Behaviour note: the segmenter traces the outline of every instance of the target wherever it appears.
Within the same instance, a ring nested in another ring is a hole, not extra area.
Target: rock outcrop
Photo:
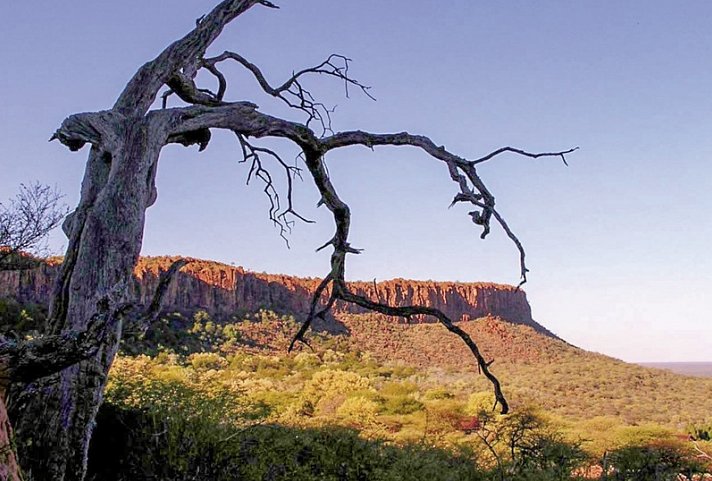
[[[241,311],[254,311],[261,308],[268,308],[278,312],[291,313],[299,317],[308,311],[311,295],[319,283],[319,279],[255,273],[242,268],[205,260],[192,260],[178,274],[165,298],[166,309],[181,310],[203,309],[218,317],[225,317]],[[420,305],[438,308],[455,320],[468,320],[489,316],[498,317],[511,323],[527,325],[544,334],[553,335],[533,320],[525,292],[512,286],[489,283],[470,283],[423,281],[395,279],[377,283],[355,282],[349,285],[355,292],[371,299],[395,305]],[[12,297],[21,302],[47,304],[58,267],[55,261],[31,270],[0,272],[0,297]],[[157,285],[160,272],[168,267],[177,257],[146,257],[141,259],[135,271],[137,300],[142,303],[149,302]],[[359,313],[365,311],[357,306],[336,303],[333,310],[336,318],[340,312]]]

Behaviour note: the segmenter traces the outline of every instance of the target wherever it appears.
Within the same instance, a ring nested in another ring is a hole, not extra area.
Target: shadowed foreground
[[[212,480],[216,481],[253,480],[471,480],[485,479],[469,458],[440,449],[414,445],[399,447],[385,444],[381,441],[360,438],[357,431],[342,427],[302,429],[275,425],[260,425],[239,429],[205,424],[201,419],[177,423],[159,419],[147,413],[122,409],[107,403],[101,408],[90,450],[88,480],[112,481],[173,480]]]

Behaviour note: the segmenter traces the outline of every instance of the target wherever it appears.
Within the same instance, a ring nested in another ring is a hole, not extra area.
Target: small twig
[[[270,203],[269,218],[280,231],[280,235],[289,246],[287,234],[291,232],[294,222],[290,216],[306,223],[314,223],[314,221],[306,218],[296,211],[293,201],[293,186],[294,178],[298,176],[301,178],[301,169],[288,164],[275,152],[270,149],[253,145],[241,133],[235,132],[241,147],[242,155],[242,162],[250,162],[250,167],[247,179],[247,185],[253,177],[259,178],[264,184],[263,190]],[[276,161],[284,171],[287,182],[287,190],[286,195],[287,203],[286,207],[282,208],[280,195],[268,170],[263,167],[261,154],[266,155]]]
[[[507,146],[496,150],[478,159],[471,161],[471,165],[475,165],[491,159],[496,156],[505,152],[510,152],[532,158],[547,157],[560,157],[564,164],[568,166],[565,155],[578,150],[578,147],[572,148],[565,151],[542,153],[532,153],[519,149]]]
[[[219,88],[216,98],[222,102],[226,86],[225,79],[215,65],[229,59],[237,62],[250,71],[264,92],[282,101],[291,108],[304,112],[307,116],[305,124],[308,128],[313,121],[318,122],[322,130],[322,135],[333,133],[331,115],[334,111],[335,107],[330,108],[321,102],[317,101],[311,92],[301,84],[301,79],[310,74],[323,75],[336,78],[344,82],[345,92],[346,97],[349,98],[349,86],[358,87],[369,99],[376,100],[369,92],[370,87],[349,76],[349,64],[352,60],[343,55],[333,54],[316,66],[303,69],[297,72],[293,72],[291,77],[277,87],[273,87],[267,80],[260,68],[235,52],[226,51],[220,55],[202,60],[202,66],[218,78]]]

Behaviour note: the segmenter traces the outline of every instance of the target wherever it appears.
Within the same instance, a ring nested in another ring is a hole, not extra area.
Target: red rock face
[[[48,303],[53,287],[53,283],[57,272],[57,265],[45,264],[41,264],[38,268],[29,270],[5,271],[0,271],[0,297],[10,297],[22,302],[30,302],[38,304],[44,304]]]
[[[255,273],[236,267],[208,261],[194,260],[179,272],[165,299],[166,309],[185,310],[205,309],[216,317],[228,316],[239,311],[254,311],[263,307],[296,315],[308,312],[311,294],[319,283],[319,279]],[[417,305],[438,308],[455,320],[467,320],[490,316],[498,317],[513,323],[528,325],[545,334],[551,334],[532,319],[525,292],[511,286],[488,283],[467,283],[420,281],[396,279],[375,284],[364,282],[349,283],[352,290],[373,300],[398,306]],[[0,296],[12,297],[22,302],[48,303],[57,266],[44,265],[30,271],[0,272]],[[136,278],[137,301],[148,304],[153,294],[161,271],[166,269],[177,258],[173,257],[141,258],[135,272]],[[366,312],[362,307],[337,303],[333,310],[336,317],[342,312],[355,313]]]

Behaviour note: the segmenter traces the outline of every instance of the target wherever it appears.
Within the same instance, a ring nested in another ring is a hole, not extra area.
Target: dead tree
[[[69,116],[52,137],[74,151],[90,146],[80,203],[63,225],[70,241],[55,289],[50,312],[50,334],[84,330],[95,314],[98,300],[106,299],[109,309],[104,318],[110,330],[91,357],[63,371],[58,375],[14,390],[10,412],[16,426],[21,463],[39,479],[82,480],[85,470],[88,443],[108,372],[116,353],[123,328],[120,307],[130,300],[129,284],[141,247],[146,209],[156,201],[155,177],[160,150],[170,142],[206,149],[212,128],[233,131],[252,177],[260,180],[271,203],[270,217],[284,235],[296,219],[305,220],[292,204],[292,180],[305,167],[321,196],[321,203],[334,215],[335,234],[322,248],[333,248],[330,270],[315,292],[307,318],[294,340],[302,340],[313,318],[323,316],[337,299],[396,316],[431,315],[468,344],[481,371],[492,381],[502,412],[507,412],[507,402],[490,367],[470,337],[439,310],[416,306],[394,307],[353,294],[343,278],[347,255],[360,252],[349,244],[350,211],[333,186],[323,160],[331,150],[352,146],[413,146],[443,164],[458,189],[452,203],[470,203],[472,221],[482,228],[481,238],[488,234],[492,220],[501,226],[520,251],[522,281],[526,274],[523,247],[495,208],[495,199],[477,173],[477,166],[507,151],[530,157],[552,156],[562,158],[572,150],[534,154],[508,146],[472,161],[456,155],[423,136],[406,133],[376,134],[362,131],[332,132],[331,111],[304,86],[310,75],[328,76],[368,95],[368,88],[349,75],[350,59],[334,54],[318,65],[298,71],[281,84],[270,83],[257,66],[234,51],[208,58],[206,51],[228,23],[255,5],[278,8],[268,0],[225,0],[197,21],[194,29],[137,70],[111,109]],[[304,115],[300,123],[262,113],[252,101],[227,101],[227,81],[220,68],[224,62],[235,62],[249,71],[264,92]],[[302,168],[285,161],[277,152],[255,144],[253,140],[269,137],[291,140],[301,151]],[[218,87],[215,91],[196,85],[196,74],[202,69],[215,77]],[[287,178],[287,191],[280,196],[273,182],[274,168]],[[183,106],[167,108],[171,95],[181,100]],[[151,108],[160,95],[163,99],[163,108]]]

